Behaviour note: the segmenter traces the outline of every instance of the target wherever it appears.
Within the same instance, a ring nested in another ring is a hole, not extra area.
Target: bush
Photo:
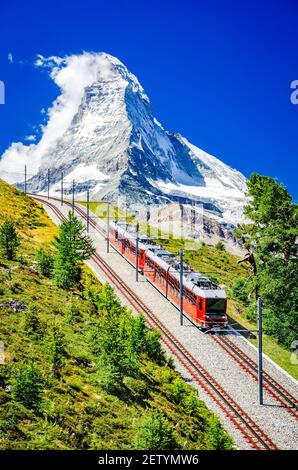
[[[161,379],[162,383],[167,384],[171,384],[176,378],[177,377],[175,372],[172,368],[168,367],[166,367],[162,369],[161,375]]]
[[[68,304],[67,304],[64,311],[66,321],[71,324],[74,320],[75,321],[80,318],[80,310],[78,306],[72,302]]]
[[[183,406],[185,410],[186,413],[190,415],[195,415],[198,408],[199,403],[197,393],[194,389],[191,389],[187,394],[184,399],[183,402]]]
[[[207,450],[229,450],[233,449],[232,440],[225,431],[217,420],[216,418],[212,417],[210,420],[209,427],[207,433]]]
[[[30,305],[32,306],[29,306],[26,312],[24,327],[25,334],[32,339],[38,339],[43,333],[43,329],[37,313],[37,307],[34,305]]]
[[[180,378],[176,378],[172,383],[169,395],[172,400],[177,404],[181,403],[183,400],[186,394],[186,386],[185,382],[181,379]]]
[[[54,375],[59,376],[60,371],[63,364],[63,357],[65,353],[64,342],[64,334],[60,331],[58,327],[54,326],[50,337],[48,341],[50,358],[52,368]]]
[[[29,409],[36,411],[39,410],[42,398],[43,381],[40,373],[38,369],[33,366],[22,365],[17,372],[16,376],[12,384],[12,396],[15,401],[20,403]]]
[[[147,385],[145,381],[139,380],[129,376],[125,376],[123,380],[123,383],[133,397],[137,399],[142,397],[146,395],[147,389]]]
[[[220,251],[225,251],[225,246],[223,242],[219,241],[215,244],[215,249],[216,249]]]
[[[161,347],[160,338],[160,334],[158,331],[154,330],[148,330],[145,339],[145,350],[151,360],[155,362],[159,365],[164,365],[166,361],[165,358],[165,354]]]
[[[194,415],[198,409],[199,405],[199,402],[196,390],[188,385],[180,378],[176,378],[172,381],[169,396],[174,402],[182,407],[186,413],[190,415]]]
[[[36,257],[37,267],[38,272],[42,275],[49,278],[52,276],[54,265],[54,260],[53,256],[49,253],[45,252],[42,248],[37,253]]]
[[[121,375],[118,368],[114,364],[110,362],[105,362],[101,361],[99,368],[98,379],[99,377],[99,382],[102,388],[108,393],[115,393],[119,390],[121,379]]]
[[[135,448],[139,450],[173,450],[178,448],[177,442],[172,430],[168,424],[166,419],[161,413],[156,410],[150,410],[145,416],[139,423],[137,429],[137,433],[135,439]]]

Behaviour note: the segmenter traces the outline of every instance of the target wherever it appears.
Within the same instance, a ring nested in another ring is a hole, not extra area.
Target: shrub
[[[176,403],[178,404],[182,402],[187,392],[186,390],[186,386],[185,382],[181,379],[180,378],[176,378],[172,383],[169,395],[172,400]]]
[[[225,246],[223,242],[219,241],[215,244],[215,249],[216,249],[220,251],[225,251]]]
[[[25,319],[24,328],[26,335],[32,339],[37,339],[42,335],[43,331],[42,325],[39,319],[37,312],[37,307],[34,305],[32,305],[27,308]]]
[[[12,384],[12,396],[14,400],[22,404],[26,407],[35,411],[39,410],[42,398],[41,396],[43,387],[43,381],[41,375],[39,371],[36,367],[32,366],[25,365],[21,365]]]
[[[53,256],[49,253],[45,252],[42,248],[37,253],[36,257],[37,267],[38,273],[46,277],[50,278],[52,274],[54,265],[54,260]]]
[[[161,413],[156,410],[150,410],[141,420],[138,425],[135,440],[135,448],[139,450],[172,450],[177,449],[178,445],[175,437],[172,430],[168,424],[166,419]]]
[[[198,399],[197,393],[194,389],[190,389],[189,391],[184,398],[183,402],[183,406],[186,413],[190,415],[195,415],[195,414],[198,409],[199,402]]]
[[[176,374],[173,369],[169,367],[166,367],[162,369],[161,375],[161,379],[162,383],[169,384],[170,384],[175,380],[176,376]]]
[[[67,322],[71,323],[76,320],[79,319],[80,315],[80,310],[78,306],[74,303],[72,302],[68,304],[67,304],[64,311],[65,317]]]
[[[209,427],[207,431],[207,450],[229,450],[233,449],[232,440],[225,431],[220,424],[216,418],[212,417],[210,420]]]
[[[48,341],[50,358],[54,375],[59,376],[60,370],[63,364],[63,357],[65,353],[64,342],[64,334],[60,331],[58,327],[54,326],[50,337]]]
[[[118,368],[111,362],[105,362],[101,361],[98,376],[99,382],[102,388],[108,393],[115,393],[119,389],[121,380],[121,375]]]
[[[165,363],[165,354],[161,347],[160,338],[160,334],[158,331],[154,330],[148,330],[146,335],[145,342],[145,350],[148,355],[149,358],[153,361],[160,365],[164,365]]]
[[[123,380],[123,383],[133,397],[137,399],[142,397],[146,395],[147,389],[147,385],[145,381],[139,380],[129,376],[125,376]]]

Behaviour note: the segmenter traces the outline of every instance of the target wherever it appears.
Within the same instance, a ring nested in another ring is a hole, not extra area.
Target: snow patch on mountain
[[[59,194],[63,172],[66,196],[70,193],[74,179],[77,197],[84,196],[88,187],[93,199],[115,201],[120,197],[131,207],[137,204],[163,205],[172,201],[181,204],[199,203],[217,223],[235,223],[242,220],[242,208],[245,200],[244,193],[246,188],[245,179],[242,174],[190,143],[181,135],[166,131],[162,125],[153,115],[149,99],[137,78],[116,58],[105,53],[85,53],[66,57],[38,57],[36,66],[48,69],[51,77],[61,90],[61,94],[54,102],[48,113],[48,123],[44,126],[41,141],[29,144],[15,143],[5,152],[0,161],[0,175],[12,176],[16,168],[23,170],[25,163],[28,167],[28,175],[35,174],[28,182],[28,190],[46,192],[48,168],[51,176],[51,193]]]

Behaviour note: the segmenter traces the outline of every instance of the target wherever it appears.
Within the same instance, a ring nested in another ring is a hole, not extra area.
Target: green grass
[[[41,246],[51,248],[51,239],[58,231],[39,204],[0,181],[0,224],[7,218],[13,218],[16,222],[22,243],[16,260],[8,261],[0,255],[0,337],[5,347],[5,364],[0,366],[0,449],[99,449],[132,449],[137,427],[149,408],[155,408],[164,413],[181,449],[210,449],[209,423],[217,421],[201,400],[197,399],[194,412],[187,412],[183,403],[172,398],[172,381],[181,380],[180,375],[167,365],[159,366],[144,356],[141,362],[140,395],[134,394],[135,390],[125,389],[125,393],[109,394],[101,388],[98,378],[97,359],[90,349],[88,339],[91,319],[100,318],[100,314],[84,294],[86,288],[101,289],[100,284],[89,271],[85,270],[82,282],[83,290],[66,291],[57,287],[52,280],[39,275],[34,262],[37,251]],[[7,387],[12,386],[16,369],[23,363],[32,364],[40,370],[43,380],[42,404],[39,411],[32,411],[15,400]],[[14,312],[1,304],[12,299],[23,302],[26,306],[35,305],[41,325],[41,335],[33,340],[25,329],[26,308],[21,312]],[[49,354],[49,339],[53,326],[58,327],[64,336],[65,351],[60,377],[54,375]],[[75,305],[80,315],[70,319],[68,313],[70,305]],[[220,434],[226,436],[225,432],[220,429]],[[228,438],[228,447],[232,446]]]
[[[159,243],[171,252],[178,256],[180,247],[184,249],[184,259],[190,266],[215,280],[221,285],[230,288],[235,280],[239,277],[251,275],[246,264],[241,264],[237,263],[238,257],[226,251],[221,251],[213,247],[205,245],[195,244],[194,250],[192,248],[193,242],[176,238],[170,238],[153,227],[149,227],[151,236],[158,239]],[[264,334],[263,347],[264,353],[266,354],[291,375],[298,380],[298,365],[291,363],[291,352],[278,343],[270,336]],[[240,327],[250,330],[256,330],[255,323],[248,321],[244,315],[244,306],[231,297],[228,303],[228,314],[231,320],[239,323]],[[106,203],[91,202],[90,209],[103,219],[106,217]],[[143,233],[147,232],[148,228],[146,224],[142,223],[139,227]],[[114,205],[111,213],[111,217],[118,213]],[[119,219],[124,218],[126,214],[122,211],[119,211]],[[128,214],[127,221],[130,222],[135,219]],[[256,339],[247,338],[254,344],[256,344]]]

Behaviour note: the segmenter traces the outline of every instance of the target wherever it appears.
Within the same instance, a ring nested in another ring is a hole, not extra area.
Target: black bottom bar
[[[24,467],[24,464],[30,464],[30,468],[38,468],[58,466],[54,468],[103,468],[103,466],[133,469],[141,465],[148,466],[164,465],[169,467],[178,466],[203,468],[202,465],[207,464],[214,464],[219,466],[216,468],[223,468],[224,464],[232,464],[241,465],[245,461],[246,464],[251,463],[283,465],[284,468],[294,455],[292,451],[0,451],[0,460],[1,468],[12,468],[12,465],[18,465],[18,468]]]

